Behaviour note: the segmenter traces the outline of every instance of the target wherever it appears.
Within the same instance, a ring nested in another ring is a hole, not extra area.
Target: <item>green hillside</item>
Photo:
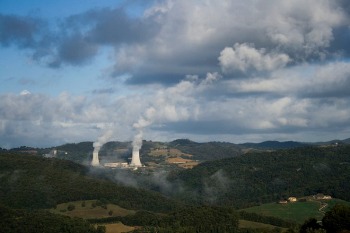
[[[106,180],[97,179],[89,175],[87,168],[69,161],[53,159],[49,159],[31,155],[13,154],[0,154],[0,212],[5,214],[7,218],[0,219],[0,226],[9,226],[13,228],[10,232],[20,232],[21,223],[28,225],[30,232],[48,232],[37,230],[38,226],[44,227],[55,232],[60,232],[58,226],[68,226],[61,232],[103,232],[103,229],[92,229],[90,224],[83,220],[60,215],[76,216],[89,218],[90,223],[120,222],[129,226],[143,226],[144,230],[150,229],[154,232],[215,232],[235,231],[238,226],[238,216],[234,210],[230,208],[204,207],[185,206],[164,197],[158,193],[121,186]],[[74,202],[78,200],[90,200],[97,199],[102,205],[87,207],[92,201]],[[40,209],[55,207],[51,210],[54,214]],[[95,211],[85,211],[89,208],[96,208]],[[2,208],[2,204],[11,208]],[[77,206],[78,202],[81,206]]]
[[[280,218],[287,221],[294,221],[301,224],[306,220],[310,218],[314,218],[318,220],[322,219],[324,215],[324,211],[328,211],[336,205],[341,204],[350,206],[350,203],[342,200],[336,199],[330,200],[314,201],[300,202],[296,202],[284,204],[272,203],[264,204],[244,209],[243,211],[248,212],[256,213],[260,215],[269,216]],[[321,203],[327,204],[327,207],[322,211],[318,210],[322,207]]]
[[[89,170],[85,167],[66,160],[48,159],[32,155],[10,154],[0,154],[0,202],[10,207],[17,208],[28,208],[32,209],[53,207],[60,203],[79,200],[106,199],[122,207],[129,209],[141,209],[161,212],[173,210],[179,205],[175,202],[170,200],[157,193],[118,185],[112,182],[105,180],[97,179],[89,175]]]
[[[178,149],[185,153],[192,154],[194,159],[199,160],[213,160],[220,159],[237,156],[243,153],[240,146],[232,143],[222,142],[215,142],[199,143],[186,139],[179,139],[169,143],[170,147]]]
[[[170,177],[171,182],[183,184],[183,192],[176,194],[177,198],[184,200],[188,200],[192,202],[233,206],[241,208],[272,202],[292,196],[303,196],[314,195],[318,193],[324,193],[343,200],[350,200],[350,146],[345,146],[320,148],[318,147],[310,147],[284,150],[280,150],[272,152],[251,153],[237,157],[205,162],[197,166],[190,170],[182,171]]]
[[[258,206],[248,208],[243,210],[247,212],[251,212],[266,216],[278,217],[283,219],[287,221],[294,221],[301,224],[307,219],[312,217],[321,220],[323,216],[323,213],[319,212],[320,204],[316,202],[294,202],[296,203],[281,204],[273,203],[265,204]]]
[[[96,227],[91,224],[83,219],[75,218],[71,218],[64,216],[50,213],[46,211],[40,210],[31,211],[23,210],[13,210],[6,207],[0,204],[0,232],[9,233],[65,233],[104,233],[105,231],[103,227]]]

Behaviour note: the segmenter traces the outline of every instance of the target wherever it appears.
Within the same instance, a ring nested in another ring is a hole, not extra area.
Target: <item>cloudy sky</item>
[[[350,3],[346,0],[292,0],[288,1],[272,0],[161,0],[155,1],[129,0],[62,0],[58,1],[36,0],[0,0],[0,147],[9,148],[23,145],[39,147],[53,146],[69,142],[108,140],[128,141],[141,132],[144,139],[151,140],[168,141],[179,138],[187,138],[196,141],[258,142],[268,140],[320,141],[350,138]]]

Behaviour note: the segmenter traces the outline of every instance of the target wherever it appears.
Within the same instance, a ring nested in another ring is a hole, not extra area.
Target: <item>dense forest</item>
[[[43,158],[38,156],[6,153],[8,154],[0,154],[0,202],[10,207],[17,208],[46,208],[53,207],[58,203],[60,203],[77,200],[84,200],[105,198],[116,204],[129,209],[141,209],[160,212],[169,211],[175,209],[179,204],[165,197],[158,193],[118,185],[110,181],[95,178],[90,174],[89,169],[81,165],[65,160]]]
[[[144,226],[140,232],[204,232],[237,232],[238,228],[238,215],[232,208],[228,208],[207,206],[187,206],[186,208],[182,208],[176,211],[165,214],[159,214],[147,211],[139,211],[134,215],[130,215],[122,217],[114,217],[102,219],[90,219],[89,221],[92,223],[117,222],[119,221],[126,225],[135,226]]]
[[[0,204],[0,232],[9,233],[105,233],[105,227],[95,227],[88,222],[78,218],[72,218],[59,215],[52,214],[47,211],[39,210],[32,211],[26,210],[13,210],[4,206]]]
[[[171,174],[168,178],[172,183],[181,183],[183,188],[183,193],[176,193],[177,197],[183,200],[205,204],[227,205],[242,208],[263,203],[272,202],[292,196],[298,197],[320,193],[327,194],[345,200],[350,200],[350,145],[343,145],[343,146],[320,148],[322,147],[307,147],[274,151],[270,152],[251,153],[240,156],[218,160],[205,162],[190,170],[185,170],[175,174]]]

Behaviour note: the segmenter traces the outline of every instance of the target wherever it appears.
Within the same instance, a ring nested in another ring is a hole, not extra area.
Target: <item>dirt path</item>
[[[320,202],[321,206],[319,209],[319,212],[323,213],[324,215],[325,213],[324,209],[329,205],[326,203]]]

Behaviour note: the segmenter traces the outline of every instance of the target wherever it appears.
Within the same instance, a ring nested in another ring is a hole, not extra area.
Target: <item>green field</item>
[[[263,215],[267,216],[271,216],[283,219],[289,221],[293,221],[302,224],[306,220],[310,218],[315,218],[320,221],[324,215],[319,209],[321,207],[321,201],[308,201],[306,202],[297,202],[285,204],[270,203],[252,207],[243,210],[247,212],[252,212]],[[323,203],[327,203],[329,205],[323,210],[327,211],[335,205],[338,204],[346,204],[350,205],[350,203],[342,200],[336,199],[331,199],[333,200],[322,201]]]
[[[337,204],[340,204],[350,206],[350,202],[345,201],[340,199],[331,199],[333,200],[323,201],[329,205],[325,208],[326,213],[328,211]]]
[[[278,227],[268,224],[261,223],[255,222],[244,220],[239,220],[239,228],[259,229],[267,229],[271,230],[277,228],[282,230],[282,232],[284,232],[288,229],[284,228]]]
[[[120,206],[112,204],[108,204],[100,206],[96,204],[96,200],[88,200],[86,201],[78,201],[66,203],[58,204],[55,209],[50,209],[51,213],[61,214],[72,217],[77,217],[86,219],[97,218],[104,218],[118,216],[124,216],[136,213],[134,210],[128,210],[120,207]],[[68,205],[74,205],[74,209],[70,211],[68,209]]]

